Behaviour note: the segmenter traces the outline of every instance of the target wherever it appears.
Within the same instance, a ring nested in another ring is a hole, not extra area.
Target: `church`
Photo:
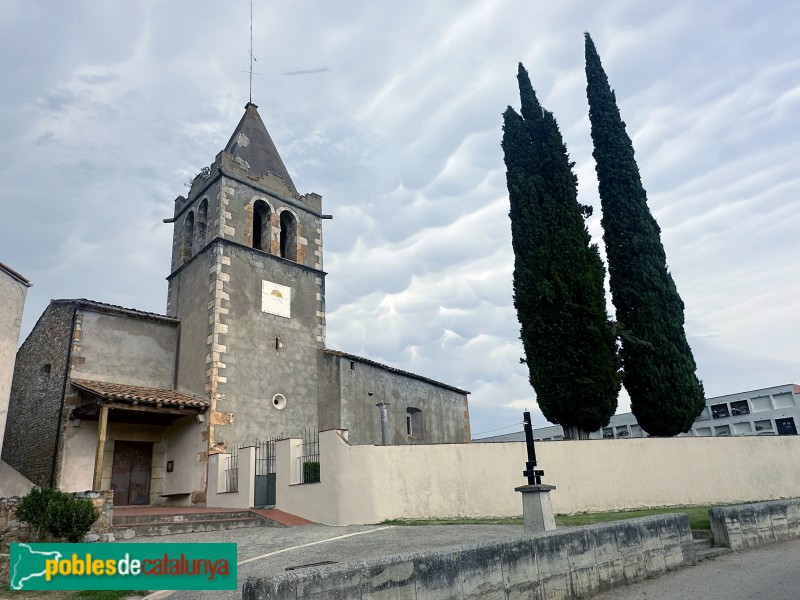
[[[70,491],[113,490],[115,505],[141,504],[198,505],[206,504],[209,456],[260,444],[271,439],[306,437],[311,432],[340,429],[350,445],[463,443],[471,441],[467,392],[434,380],[326,347],[325,277],[323,269],[323,221],[332,218],[323,212],[321,195],[298,192],[254,104],[250,102],[226,146],[193,180],[188,195],[176,197],[172,219],[173,239],[166,314],[156,314],[85,299],[52,300],[17,353],[1,458],[36,484]]]

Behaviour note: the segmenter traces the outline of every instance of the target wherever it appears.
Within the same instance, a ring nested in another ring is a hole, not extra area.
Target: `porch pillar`
[[[102,480],[103,464],[104,450],[107,434],[108,406],[102,405],[100,408],[98,427],[98,440],[95,459],[93,483],[92,487],[93,491],[97,491],[101,490]]]

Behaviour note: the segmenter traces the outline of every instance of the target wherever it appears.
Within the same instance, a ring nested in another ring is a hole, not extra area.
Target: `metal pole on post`
[[[526,463],[526,470],[522,473],[528,480],[528,485],[537,485],[541,484],[541,478],[544,474],[544,470],[536,470],[537,461],[535,452],[535,448],[532,430],[532,420],[528,411],[524,411],[523,415],[524,419],[523,423],[526,440],[526,444],[528,460]]]
[[[529,411],[524,411],[524,428],[526,440],[527,457],[526,468],[523,472],[528,481],[527,485],[515,488],[515,491],[522,492],[524,532],[530,534],[552,530],[556,528],[549,492],[556,489],[555,486],[542,484],[541,481],[544,471],[536,469],[537,462],[532,429],[532,421]]]

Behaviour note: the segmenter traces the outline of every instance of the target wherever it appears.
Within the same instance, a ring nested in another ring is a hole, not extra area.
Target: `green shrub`
[[[303,483],[311,483],[320,482],[320,462],[311,461],[313,462],[307,462],[303,464]]]
[[[33,488],[29,494],[22,498],[16,512],[18,518],[28,523],[36,530],[39,537],[43,535],[45,531],[58,538],[65,538],[70,542],[81,542],[100,515],[100,511],[88,500],[76,498],[70,494],[55,489],[45,488]]]
[[[38,538],[41,538],[47,530],[47,517],[50,511],[50,507],[61,492],[57,490],[49,488],[33,488],[27,495],[22,498],[17,508],[16,513],[17,518],[30,524],[35,531]]]

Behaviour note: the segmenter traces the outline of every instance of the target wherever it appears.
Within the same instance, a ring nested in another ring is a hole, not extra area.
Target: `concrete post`
[[[556,489],[555,486],[540,484],[535,484],[531,485],[526,485],[515,488],[515,491],[522,492],[524,530],[525,534],[531,534],[554,530],[556,527],[549,492]]]

